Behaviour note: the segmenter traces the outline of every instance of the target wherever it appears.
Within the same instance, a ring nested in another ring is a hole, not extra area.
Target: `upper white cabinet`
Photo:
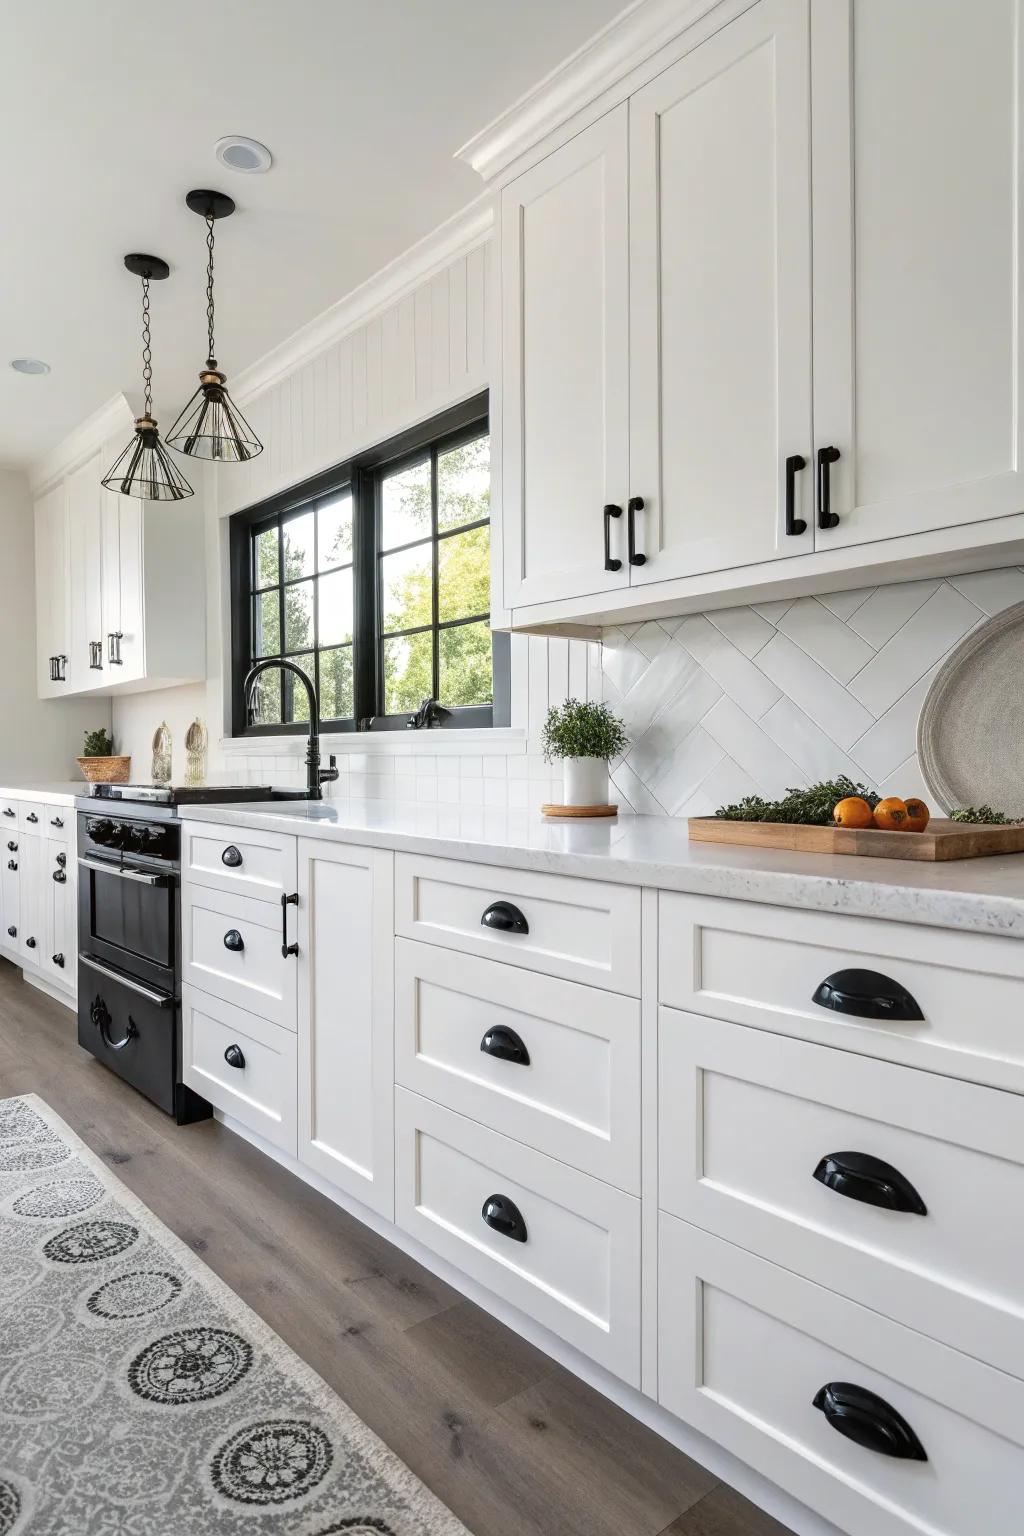
[[[786,582],[900,577],[983,546],[991,565],[1017,558],[1024,533],[1019,152],[1021,0],[770,0],[679,4],[679,34],[666,45],[665,7],[634,7],[621,18],[622,58],[615,64],[613,34],[604,35],[602,59],[579,62],[467,147],[470,162],[501,179],[501,513],[504,589],[494,600],[515,626],[673,611],[672,601],[708,603]],[[545,103],[554,128],[537,142]]]
[[[180,503],[148,503],[106,490],[100,480],[121,447],[128,425],[51,482],[35,503],[37,683],[40,698],[86,693],[113,693],[201,680],[205,674],[205,567],[201,494]]]

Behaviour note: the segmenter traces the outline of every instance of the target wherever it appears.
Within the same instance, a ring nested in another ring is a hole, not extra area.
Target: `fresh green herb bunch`
[[[572,757],[594,757],[608,760],[622,753],[629,744],[622,722],[605,704],[585,703],[570,697],[563,706],[553,706],[549,709],[542,735],[544,755],[547,761]]]
[[[843,799],[853,796],[863,798],[873,810],[881,798],[873,791],[841,775],[835,780],[822,782],[806,788],[788,790],[786,796],[778,801],[768,801],[759,796],[748,797],[735,804],[720,808],[715,813],[716,818],[737,821],[776,822],[792,824],[827,825],[832,824],[834,807]]]
[[[1012,818],[1002,812],[994,810],[991,806],[985,804],[978,807],[969,807],[951,811],[950,818],[953,822],[972,824],[1019,825],[1024,822],[1024,818]]]
[[[107,757],[113,755],[113,739],[103,728],[95,731],[85,731],[84,736],[84,750],[82,755],[86,757]]]

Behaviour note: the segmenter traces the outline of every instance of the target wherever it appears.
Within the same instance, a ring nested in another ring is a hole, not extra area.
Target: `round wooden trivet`
[[[588,817],[608,817],[617,815],[618,808],[616,804],[611,804],[584,806],[572,806],[552,804],[541,805],[542,814],[547,817],[565,817],[569,818]]]

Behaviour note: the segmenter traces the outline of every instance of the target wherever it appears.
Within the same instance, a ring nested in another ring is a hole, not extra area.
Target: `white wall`
[[[0,653],[4,659],[0,714],[6,724],[0,740],[0,775],[6,785],[28,780],[61,781],[80,778],[74,759],[81,752],[85,729],[111,728],[111,706],[106,699],[40,701],[36,696],[36,640],[33,505],[27,476],[19,471],[0,469]]]

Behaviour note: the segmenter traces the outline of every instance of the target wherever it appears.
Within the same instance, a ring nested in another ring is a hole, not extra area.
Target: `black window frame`
[[[233,515],[229,521],[231,617],[232,736],[254,738],[307,734],[306,721],[249,724],[244,701],[244,680],[252,663],[254,590],[255,532],[282,525],[350,488],[353,506],[353,718],[321,717],[319,725],[325,735],[407,729],[409,712],[384,715],[381,570],[381,486],[385,477],[429,455],[433,493],[430,535],[411,543],[430,543],[432,564],[432,624],[401,633],[431,632],[434,690],[438,685],[439,632],[481,620],[482,615],[451,621],[438,621],[438,571],[440,547],[445,540],[491,520],[482,520],[440,532],[437,526],[437,458],[446,451],[489,433],[488,395],[484,393],[264,501]],[[510,636],[492,631],[492,704],[453,707],[441,723],[443,729],[494,728],[510,724]],[[319,699],[319,653],[334,646],[318,646],[319,632],[314,626],[314,645],[288,654],[294,659],[313,652]],[[290,692],[295,687],[292,674],[282,672],[283,687]],[[283,561],[279,554],[278,590],[285,588]]]

